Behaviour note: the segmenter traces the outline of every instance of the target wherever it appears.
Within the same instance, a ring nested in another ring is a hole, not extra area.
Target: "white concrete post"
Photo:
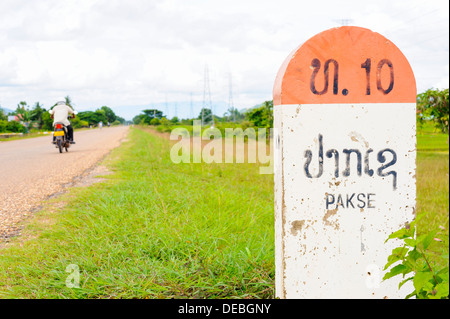
[[[400,278],[382,282],[383,268],[392,249],[399,244],[394,241],[385,242],[389,235],[415,218],[416,88],[414,76],[408,61],[395,45],[379,34],[360,27],[340,27],[319,33],[291,53],[280,68],[274,87],[275,165],[276,296],[282,298],[403,298],[413,289],[407,285],[398,290]]]

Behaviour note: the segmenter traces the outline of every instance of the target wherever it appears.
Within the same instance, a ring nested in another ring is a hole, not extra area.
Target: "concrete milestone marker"
[[[391,251],[400,244],[395,241],[385,242],[389,235],[415,218],[416,100],[416,87],[414,75],[407,60],[398,48],[382,35],[363,28],[346,26],[325,31],[316,35],[291,53],[281,67],[274,83],[275,173],[276,296],[282,298],[403,298],[412,291],[410,282],[398,289],[401,276],[383,282],[384,266]]]

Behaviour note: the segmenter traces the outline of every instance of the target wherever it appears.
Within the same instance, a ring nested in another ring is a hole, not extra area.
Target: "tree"
[[[152,120],[156,118],[157,119],[161,120],[163,116],[163,112],[159,110],[155,109],[146,109],[141,112],[145,114],[140,114],[134,117],[133,119],[133,123],[137,125],[141,124],[145,124],[150,125]]]
[[[417,96],[417,118],[420,125],[426,120],[430,120],[435,122],[436,126],[444,133],[448,134],[449,130],[449,88],[443,90],[435,89],[430,89],[422,93]]]
[[[107,120],[107,122],[112,123],[117,119],[117,117],[113,110],[110,108],[106,106],[102,106],[101,109],[102,110],[104,111],[104,114]]]
[[[273,126],[273,101],[266,101],[259,107],[248,110],[245,115],[246,115],[247,120],[253,124],[253,126],[258,127],[272,128]]]
[[[107,122],[107,118],[105,114],[104,110],[100,109],[98,109],[94,112],[97,119],[96,123],[102,122],[105,123]]]
[[[154,125],[156,126],[161,124],[161,120],[160,119],[156,117],[157,118],[153,118],[150,122],[150,125]]]
[[[7,120],[7,116],[2,108],[0,108],[0,120]]]
[[[95,117],[95,112],[91,111],[83,111],[85,112],[80,112],[77,114],[80,119],[86,121],[91,124],[95,123],[99,123],[97,121],[96,115]]]
[[[163,116],[163,112],[159,110],[155,109],[147,109],[142,111],[150,120],[154,118],[159,118],[160,120]]]
[[[85,121],[89,123],[90,124],[98,124],[101,120],[105,125],[107,122],[111,123],[115,122],[117,120],[122,123],[126,121],[122,118],[117,116],[112,109],[106,106],[102,106],[102,107],[94,111],[89,111],[79,112],[77,116],[78,116],[81,121]],[[81,123],[82,126],[85,126],[85,123]]]
[[[41,129],[43,125],[43,115],[46,111],[39,102],[36,102],[34,107],[30,112],[30,120],[36,123],[39,129]]]
[[[117,120],[120,124],[124,124],[125,123],[125,119],[119,116],[116,116],[116,120],[115,123]]]
[[[8,122],[5,120],[0,119],[0,133],[6,132],[6,126]],[[2,111],[0,108],[0,112]]]
[[[17,104],[17,108],[28,108],[27,102],[25,101],[20,101],[18,105]]]
[[[77,116],[74,117],[76,118],[71,119],[71,124],[74,129],[76,128],[89,127],[89,123],[86,121],[82,120]]]
[[[221,119],[213,114],[211,109],[207,108],[202,108],[198,117],[202,122],[202,125],[209,125],[213,124],[216,120],[221,121],[219,120]]]
[[[23,133],[27,130],[25,126],[24,126],[20,123],[16,121],[8,121],[5,128],[7,132],[19,133]]]
[[[96,125],[97,124],[101,121],[105,122],[106,120],[106,118],[104,112],[101,110],[96,110],[95,112],[91,111],[87,111],[81,112],[78,113],[78,118],[79,116],[80,120],[88,122],[90,124]]]
[[[42,116],[42,125],[41,129],[50,131],[53,130],[53,120],[51,117],[49,112],[44,112]]]
[[[70,97],[68,94],[65,98],[65,104],[71,107],[72,109],[73,107],[72,102]]]
[[[31,120],[31,116],[29,108],[26,102],[25,101],[21,101],[17,106],[17,108],[15,112],[16,114],[19,118],[25,125],[26,128]]]
[[[140,115],[136,115],[135,118],[134,116],[132,120],[133,124],[138,125],[140,124],[143,119],[143,117],[146,115],[142,114],[138,114]]]
[[[211,116],[212,112],[211,113],[211,109],[207,108],[202,108],[197,119],[207,118],[207,117]]]
[[[245,115],[241,113],[235,108],[230,108],[225,112],[224,116],[224,120],[227,122],[239,122],[244,119]]]

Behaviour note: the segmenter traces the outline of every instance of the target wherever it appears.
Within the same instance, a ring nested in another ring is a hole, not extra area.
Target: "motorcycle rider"
[[[70,144],[75,144],[74,140],[73,139],[73,128],[70,123],[68,119],[69,115],[70,114],[72,118],[75,118],[75,112],[70,106],[66,105],[65,99],[61,100],[59,100],[56,104],[49,112],[51,116],[54,119],[53,124],[54,127],[56,123],[62,123],[67,128],[68,138]],[[55,142],[55,138],[53,138],[53,143]]]

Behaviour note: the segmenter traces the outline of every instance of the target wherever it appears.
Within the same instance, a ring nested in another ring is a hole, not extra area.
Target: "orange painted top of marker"
[[[401,51],[390,41],[380,34],[364,28],[351,26],[345,26],[324,31],[314,36],[292,52],[283,63],[276,77],[273,92],[273,99],[274,105],[289,104],[320,104],[343,103],[415,103],[417,94],[414,74],[408,61]]]

